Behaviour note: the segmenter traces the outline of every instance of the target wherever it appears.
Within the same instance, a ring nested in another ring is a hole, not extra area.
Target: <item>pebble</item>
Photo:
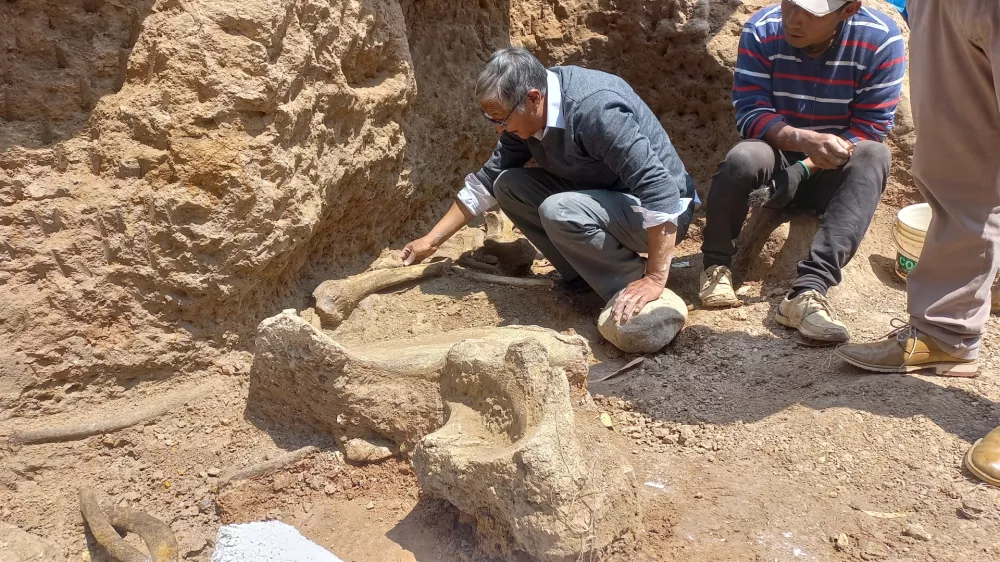
[[[199,503],[198,507],[201,512],[206,514],[214,511],[215,503],[213,499],[210,495],[206,495]]]
[[[922,525],[917,523],[913,524],[909,524],[902,534],[921,541],[930,541],[932,537],[931,534],[926,531]]]
[[[844,533],[840,533],[835,540],[835,548],[840,551],[846,550],[850,548],[850,540],[848,536]]]
[[[208,476],[213,477],[218,477],[221,473],[221,469],[217,467],[214,466],[209,468],[206,472]]]
[[[683,426],[680,430],[680,435],[678,439],[678,442],[683,445],[686,445],[691,443],[695,437],[694,431],[691,427],[687,426]]]
[[[371,510],[375,508],[375,502],[370,500],[366,506],[366,509]]]
[[[972,498],[968,498],[963,500],[962,508],[960,510],[961,515],[969,519],[977,519],[981,518],[988,508],[983,502]]]
[[[328,495],[332,495],[339,491],[338,487],[336,487],[332,484],[327,484],[324,489],[324,492]]]

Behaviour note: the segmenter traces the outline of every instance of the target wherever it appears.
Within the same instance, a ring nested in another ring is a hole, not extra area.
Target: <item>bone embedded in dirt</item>
[[[343,279],[326,281],[319,285],[313,294],[316,301],[316,311],[324,323],[331,329],[337,326],[352,313],[362,299],[371,294],[396,285],[440,275],[448,272],[453,262],[449,258],[433,263],[370,271]]]
[[[445,416],[440,387],[440,377],[450,350],[462,340],[489,340],[507,344],[526,339],[535,339],[547,350],[553,364],[564,371],[575,388],[584,388],[588,369],[589,347],[583,337],[564,335],[549,329],[527,326],[469,329],[404,340],[395,340],[348,349],[289,309],[260,323],[256,345],[257,352],[251,371],[247,410],[270,423],[304,425],[342,439],[362,439],[392,447],[394,453],[408,453],[419,439],[443,425]]]
[[[683,327],[687,319],[687,306],[681,298],[669,289],[664,289],[663,294],[656,300],[647,304],[640,313],[623,325],[619,325],[610,316],[620,292],[608,302],[598,319],[598,327],[602,336],[619,349],[628,353],[653,353],[661,349],[673,340]]]
[[[60,553],[59,549],[46,540],[7,523],[0,522],[0,562],[65,562],[66,558]]]
[[[421,490],[448,501],[475,519],[481,549],[493,545],[501,551],[483,553],[511,558],[518,549],[540,561],[573,561],[600,550],[625,533],[640,529],[640,511],[635,478],[621,454],[598,436],[606,431],[593,416],[575,417],[564,369],[557,367],[537,339],[510,343],[487,340],[468,340],[453,346],[441,375],[441,390],[450,416],[444,426],[420,441],[412,457]]]
[[[535,259],[540,256],[539,252],[526,238],[515,232],[515,228],[512,222],[502,211],[492,211],[485,215],[486,232],[481,251],[482,255],[495,257],[499,268],[504,273],[515,276],[524,275],[530,271]]]

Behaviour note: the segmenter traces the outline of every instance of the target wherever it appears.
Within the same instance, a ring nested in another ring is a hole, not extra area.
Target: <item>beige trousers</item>
[[[934,212],[920,260],[908,279],[908,305],[912,324],[959,357],[976,358],[990,311],[990,289],[1000,263],[1000,100],[997,95],[1000,78],[1000,0],[909,0],[908,7],[911,28],[910,55],[911,97],[917,136],[912,169],[918,187]]]

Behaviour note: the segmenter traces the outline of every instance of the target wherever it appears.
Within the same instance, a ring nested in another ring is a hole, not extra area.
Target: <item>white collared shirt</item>
[[[562,96],[561,85],[558,75],[547,70],[546,115],[546,126],[532,136],[541,141],[551,128],[565,129],[565,121],[562,111]],[[465,179],[465,185],[456,196],[475,216],[491,209],[497,205],[497,200],[491,195],[489,191],[474,174],[469,174]],[[669,222],[676,224],[678,217],[686,211],[692,200],[691,198],[680,198],[677,211],[672,213],[651,211],[641,207],[639,199],[633,195],[625,194],[636,203],[631,209],[641,215],[643,220],[643,228],[651,228]],[[700,203],[696,193],[694,201]]]

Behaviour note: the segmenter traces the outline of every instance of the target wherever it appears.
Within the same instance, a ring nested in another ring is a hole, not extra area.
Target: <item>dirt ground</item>
[[[785,287],[748,284],[741,290],[744,306],[723,311],[692,309],[688,325],[675,342],[631,371],[601,383],[597,381],[632,359],[600,340],[593,321],[601,304],[592,298],[570,299],[557,293],[483,285],[458,277],[444,277],[391,293],[371,295],[332,335],[351,344],[478,326],[532,324],[576,331],[590,340],[594,353],[590,390],[600,408],[613,414],[615,430],[633,441],[628,454],[642,485],[645,534],[610,547],[607,560],[1000,560],[1000,491],[982,485],[959,467],[967,446],[1000,422],[996,335],[987,335],[984,374],[971,382],[918,376],[865,375],[834,360],[831,349],[800,346],[772,317]],[[85,539],[75,497],[79,486],[93,486],[102,501],[142,509],[169,522],[178,535],[184,560],[208,560],[219,524],[275,518],[288,522],[347,561],[468,560],[476,540],[453,507],[419,496],[413,473],[404,459],[363,467],[346,465],[332,446],[313,435],[270,428],[244,416],[248,356],[231,364],[228,375],[113,390],[99,396],[64,388],[65,400],[78,402],[72,420],[96,409],[108,414],[156,400],[188,386],[205,385],[203,397],[146,425],[72,443],[7,448],[0,454],[0,518],[55,542],[73,559],[101,556]],[[878,338],[889,330],[889,319],[904,316],[905,294],[891,271],[890,233],[896,200],[882,207],[843,284],[831,294],[857,341]],[[272,475],[218,488],[218,474],[306,445],[320,445],[322,451]],[[694,302],[699,261],[697,234],[681,246],[669,285],[689,302]],[[0,438],[32,424],[17,418],[0,423]]]

